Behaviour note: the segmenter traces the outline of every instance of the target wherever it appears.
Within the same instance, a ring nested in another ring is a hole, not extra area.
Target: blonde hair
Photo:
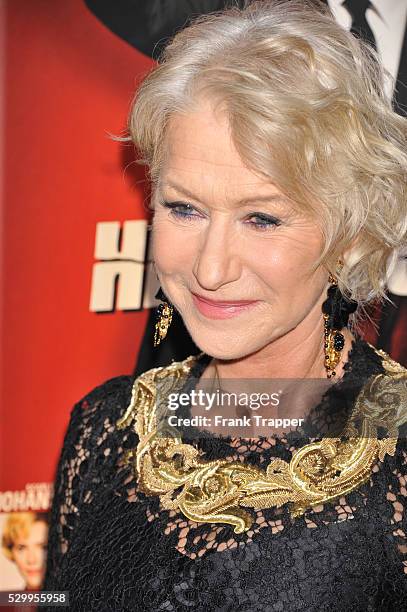
[[[349,297],[363,303],[383,296],[387,270],[400,248],[406,244],[407,222],[406,193],[407,171],[406,137],[407,119],[396,113],[386,92],[386,79],[392,78],[380,62],[374,49],[337,24],[328,7],[316,0],[265,0],[248,3],[243,9],[234,7],[199,17],[175,35],[163,51],[158,64],[145,78],[135,95],[128,121],[129,137],[122,139],[133,141],[148,169],[153,185],[157,183],[165,155],[165,138],[168,122],[173,114],[191,112],[203,93],[226,107],[235,145],[242,159],[251,169],[269,178],[303,210],[314,215],[321,226],[326,245],[318,264],[323,263],[333,274],[339,257],[348,249],[351,255],[337,276],[341,290]]]
[[[31,528],[35,522],[42,521],[48,525],[48,513],[30,512],[14,512],[9,515],[4,526],[2,536],[2,546],[3,552],[8,559],[14,560],[13,552],[13,548],[16,542],[20,537],[27,538]]]

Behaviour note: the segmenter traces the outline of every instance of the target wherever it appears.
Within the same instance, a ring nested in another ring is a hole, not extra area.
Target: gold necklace
[[[340,437],[324,438],[320,441],[308,444],[294,451],[291,460],[272,459],[265,470],[247,464],[222,460],[207,461],[202,458],[202,451],[189,444],[184,444],[178,432],[169,429],[165,438],[157,428],[157,394],[162,387],[166,393],[173,392],[184,384],[197,357],[193,356],[165,367],[154,368],[144,373],[134,381],[130,403],[124,414],[116,423],[119,430],[131,425],[139,439],[138,447],[125,453],[125,461],[133,467],[139,490],[147,495],[159,495],[163,509],[178,511],[192,521],[233,525],[236,534],[249,530],[254,518],[245,508],[262,509],[280,506],[288,502],[292,517],[299,516],[312,506],[333,500],[353,490],[368,480],[374,463],[378,460],[383,461],[386,454],[394,455],[397,441],[398,427],[407,420],[407,370],[392,360],[385,352],[374,349],[380,356],[386,373],[371,377],[358,395],[354,409]],[[388,436],[378,440],[378,427],[386,427]]]

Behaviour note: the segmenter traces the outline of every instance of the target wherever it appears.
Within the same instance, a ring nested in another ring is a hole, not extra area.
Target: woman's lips
[[[259,302],[257,300],[251,301],[245,300],[229,302],[227,301],[215,301],[204,298],[196,294],[192,293],[193,302],[199,311],[206,317],[216,319],[224,319],[233,317],[249,309]]]

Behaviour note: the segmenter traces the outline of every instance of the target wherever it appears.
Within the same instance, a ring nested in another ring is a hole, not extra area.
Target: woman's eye
[[[169,209],[171,215],[179,219],[193,221],[203,216],[190,204],[179,202],[162,201],[161,203],[163,207]],[[281,225],[281,221],[275,217],[264,213],[257,212],[249,215],[245,223],[259,230],[266,230]]]
[[[162,202],[163,207],[170,209],[170,213],[175,217],[184,219],[188,218],[189,219],[193,217],[199,217],[200,215],[195,213],[197,212],[190,204],[175,202],[171,202],[166,201]]]
[[[275,217],[261,213],[254,213],[249,217],[248,224],[253,225],[257,229],[264,230],[281,225],[281,221]]]

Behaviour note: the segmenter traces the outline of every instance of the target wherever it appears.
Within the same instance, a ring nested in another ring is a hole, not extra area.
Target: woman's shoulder
[[[93,388],[81,397],[81,399],[74,405],[73,412],[81,413],[85,416],[92,417],[96,419],[105,417],[108,415],[113,418],[116,414],[119,414],[122,407],[126,405],[131,394],[131,390],[134,383],[134,376],[122,374],[108,379]]]
[[[85,418],[92,418],[96,421],[103,420],[107,418],[111,421],[119,419],[130,405],[136,391],[141,387],[145,389],[149,387],[157,389],[159,384],[169,383],[186,377],[192,373],[197,357],[192,355],[180,361],[174,361],[167,365],[152,368],[138,375],[119,375],[108,379],[90,390],[75,405],[71,413],[79,413]]]
[[[351,349],[349,353],[347,362],[344,367],[345,375],[355,379],[365,380],[372,375],[387,372],[387,366],[393,365],[399,369],[403,367],[391,359],[387,353],[371,344],[360,336],[356,335],[352,343]]]
[[[403,455],[403,461],[406,461],[407,441],[407,369],[402,365],[391,358],[385,351],[376,348],[367,343],[367,353],[370,359],[377,359],[381,369],[371,374],[358,396],[357,400],[358,412],[364,416],[377,427],[386,431],[389,437],[397,441],[397,451]]]
[[[68,455],[73,458],[77,448],[81,448],[85,451],[91,449],[101,436],[103,437],[112,427],[125,409],[128,404],[135,376],[127,375],[119,375],[106,380],[85,393],[73,406],[70,412],[63,442],[62,455]]]
[[[178,361],[173,360],[170,364],[149,369],[139,375],[132,380],[131,391],[127,404],[124,410],[117,420],[117,425],[119,429],[129,426],[136,418],[137,414],[143,413],[143,407],[149,411],[158,403],[161,397],[168,397],[169,394],[184,387],[187,381],[194,377],[198,377],[205,363],[210,358],[203,353],[196,355],[191,355],[182,360]]]

